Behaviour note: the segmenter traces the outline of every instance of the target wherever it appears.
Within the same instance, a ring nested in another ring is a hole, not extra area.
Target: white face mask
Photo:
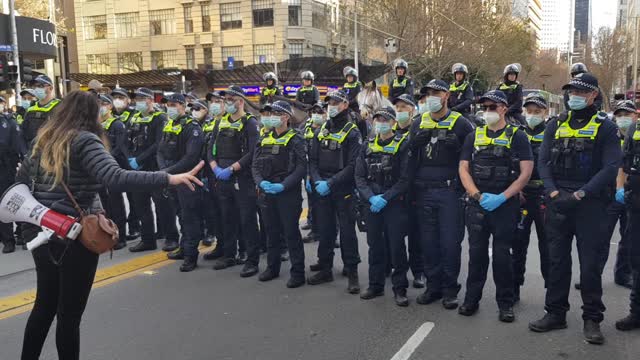
[[[100,116],[103,117],[108,114],[109,110],[109,108],[105,106],[101,106],[103,107],[100,107]]]
[[[5,110],[5,104],[0,104],[0,113],[3,113]]]
[[[192,116],[195,118],[199,120],[203,119],[206,115],[207,114],[207,110],[205,109],[201,109],[203,110],[193,111],[192,112]]]
[[[126,106],[126,104],[124,100],[119,99],[115,99],[113,102],[113,107],[114,105],[115,109],[119,111],[123,110]]]
[[[496,112],[489,111],[485,111],[483,115],[483,117],[487,125],[493,125],[500,121],[500,115]]]
[[[541,115],[527,114],[526,115],[526,121],[528,125],[531,129],[533,129],[544,121],[544,119]]]

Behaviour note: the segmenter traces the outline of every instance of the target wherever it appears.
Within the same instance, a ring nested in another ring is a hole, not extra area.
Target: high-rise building
[[[591,35],[592,18],[591,9],[591,0],[575,0],[574,24],[575,32],[575,41],[580,44],[585,44],[590,41]]]
[[[543,14],[543,9],[542,0],[513,0],[512,5],[512,15],[515,17],[521,18],[525,20],[536,39],[538,47],[542,46],[542,36]]]
[[[542,0],[542,10],[543,14],[542,18],[541,45],[541,49],[557,49],[560,54],[565,53],[570,53],[573,48],[573,24],[574,18],[573,14],[574,8],[574,0]]]
[[[627,21],[627,7],[629,0],[618,0],[618,5],[616,17],[616,26],[622,28],[626,27]]]

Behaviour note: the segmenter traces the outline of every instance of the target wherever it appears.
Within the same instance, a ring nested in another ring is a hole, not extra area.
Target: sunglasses
[[[480,108],[483,111],[488,111],[486,110],[493,111],[497,110],[498,106],[497,104],[492,104],[490,105],[481,105]]]

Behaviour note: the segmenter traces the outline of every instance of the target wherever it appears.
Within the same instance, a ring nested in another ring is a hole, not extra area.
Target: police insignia
[[[193,135],[195,137],[199,136],[199,131],[198,130],[194,130]]]

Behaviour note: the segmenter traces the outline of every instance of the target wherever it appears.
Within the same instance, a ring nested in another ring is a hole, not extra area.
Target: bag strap
[[[79,214],[81,218],[86,216],[86,214],[84,210],[80,207],[75,198],[68,187],[64,181],[62,181],[61,184],[65,190],[75,209]]]

